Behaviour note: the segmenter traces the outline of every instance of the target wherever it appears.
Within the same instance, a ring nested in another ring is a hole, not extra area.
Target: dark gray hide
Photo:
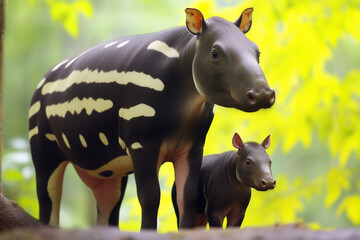
[[[142,209],[142,228],[157,228],[157,217],[160,195],[158,171],[162,163],[169,161],[174,163],[180,213],[180,227],[194,227],[194,210],[199,175],[205,137],[213,117],[213,104],[236,108],[248,112],[270,107],[274,101],[274,91],[269,87],[258,63],[259,50],[256,45],[245,37],[243,31],[250,29],[252,8],[245,10],[243,16],[237,22],[242,30],[234,24],[218,17],[210,18],[205,22],[200,12],[194,9],[187,9],[187,27],[178,27],[157,33],[121,38],[98,45],[74,57],[64,60],[49,70],[38,85],[33,96],[29,113],[29,137],[37,181],[37,191],[40,207],[40,221],[58,226],[63,174],[67,164],[72,163],[84,183],[91,188],[97,201],[99,224],[118,224],[119,209],[125,188],[128,174],[134,172],[138,196]]]
[[[270,135],[260,144],[253,142],[243,143],[239,135],[236,132],[233,138],[233,146],[239,150],[225,153],[205,156],[202,163],[196,208],[196,226],[206,226],[207,222],[212,227],[222,227],[224,218],[227,217],[227,227],[240,227],[244,218],[246,210],[250,200],[251,194],[251,188],[261,191],[266,191],[275,187],[276,181],[273,179],[271,171],[271,162],[270,158],[265,151],[270,145]],[[172,197],[175,210],[178,217],[178,208],[176,202],[176,188],[174,184],[173,188]]]

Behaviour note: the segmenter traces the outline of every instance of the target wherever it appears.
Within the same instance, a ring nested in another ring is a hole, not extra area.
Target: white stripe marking
[[[65,134],[63,133],[62,132],[62,137],[65,144],[68,148],[69,149],[70,149],[70,145],[68,140]]]
[[[87,148],[87,143],[84,137],[82,136],[84,135],[79,134],[79,139],[81,143],[84,148]]]
[[[157,40],[149,44],[147,48],[149,50],[154,50],[159,52],[170,58],[178,58],[179,56],[179,52],[174,48],[170,47],[164,42]]]
[[[41,104],[40,101],[35,102],[31,107],[30,107],[28,115],[28,118],[30,118],[39,112],[40,108],[41,108]]]
[[[105,134],[101,132],[99,133],[99,137],[102,143],[106,146],[110,145],[109,144],[108,140]]]
[[[45,134],[45,136],[48,140],[53,141],[57,141],[56,136],[53,134],[47,133],[49,134]]]
[[[153,78],[149,75],[139,72],[132,71],[132,72],[119,72],[115,70],[107,72],[96,70],[92,71],[87,69],[80,71],[76,70],[71,73],[67,78],[57,80],[53,82],[49,82],[44,85],[42,89],[42,95],[51,94],[57,92],[65,92],[66,90],[74,85],[83,83],[90,84],[97,83],[102,84],[117,83],[115,84],[126,85],[130,83],[138,86],[143,87],[149,88],[157,91],[161,91],[164,89],[164,85],[162,81],[157,78]]]
[[[119,144],[123,150],[124,149],[126,148],[126,145],[124,141],[119,137]]]
[[[36,88],[37,89],[41,88],[45,82],[46,80],[46,78],[42,78],[38,84]]]
[[[115,42],[112,42],[104,46],[104,48],[107,48],[117,43],[117,41],[113,41]]]
[[[119,48],[120,48],[124,46],[129,43],[129,40],[128,40],[126,41],[125,41],[121,43],[116,47]]]
[[[134,150],[143,148],[143,146],[138,142],[134,142],[131,146],[132,150],[133,148]]]
[[[58,116],[64,118],[65,118],[67,112],[69,112],[74,115],[75,113],[80,114],[85,108],[87,115],[91,116],[90,115],[95,111],[101,113],[112,108],[114,103],[110,100],[99,98],[95,100],[92,98],[86,98],[80,99],[77,97],[69,101],[65,101],[67,102],[52,105],[48,105],[45,110],[47,118],[49,118],[52,116]]]
[[[141,117],[151,117],[155,116],[155,109],[148,105],[142,103],[135,106],[128,108],[120,108],[119,111],[119,116],[124,119],[126,120],[130,120],[134,118]]]
[[[51,71],[53,72],[57,70],[59,68],[64,64],[69,61],[68,60],[68,59],[65,60],[56,65]]]
[[[29,130],[28,134],[29,140],[34,136],[38,134],[39,132],[39,130],[37,126],[33,128],[34,129]]]

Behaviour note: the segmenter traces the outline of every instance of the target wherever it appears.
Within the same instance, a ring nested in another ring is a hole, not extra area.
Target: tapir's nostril
[[[267,181],[264,179],[262,179],[261,182],[261,187],[265,188],[267,184]]]
[[[275,92],[272,88],[272,92],[270,96],[270,103],[272,106],[275,101]]]
[[[275,188],[276,184],[276,180],[274,178],[272,187]]]
[[[250,104],[255,104],[256,102],[256,98],[252,90],[251,90],[247,92],[246,95],[247,98]]]

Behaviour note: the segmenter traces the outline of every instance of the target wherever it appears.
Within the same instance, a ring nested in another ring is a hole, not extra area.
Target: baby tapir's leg
[[[31,149],[36,175],[37,192],[39,204],[39,217],[41,222],[52,225],[57,226],[59,225],[59,216],[62,191],[63,178],[65,169],[68,163],[58,146],[57,141],[54,135],[50,133],[44,133],[41,128],[38,134],[30,138]]]
[[[75,166],[76,171],[83,182],[92,190],[96,200],[98,209],[98,213],[97,224],[102,225],[108,225],[106,224],[114,225],[118,225],[119,210],[121,202],[123,198],[124,193],[127,181],[127,176],[116,178],[104,179],[96,177],[90,175],[84,170],[80,168]]]
[[[215,211],[209,207],[207,207],[206,214],[210,228],[215,227],[222,227],[223,225],[224,217],[225,219],[224,213]]]
[[[243,221],[247,207],[249,203],[251,196],[251,189],[249,188],[248,187],[246,191],[243,195],[237,202],[237,203],[229,213],[227,217],[227,227],[240,227]]]

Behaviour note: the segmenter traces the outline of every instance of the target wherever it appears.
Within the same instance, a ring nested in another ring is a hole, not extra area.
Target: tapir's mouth
[[[273,187],[264,187],[266,188],[262,187],[253,187],[258,191],[265,191],[270,190],[275,188]]]
[[[233,103],[231,107],[233,107],[239,110],[247,112],[254,112],[259,110],[260,108],[260,107],[248,104],[241,103],[241,101],[234,97],[231,91],[229,91],[228,95],[231,102]]]

